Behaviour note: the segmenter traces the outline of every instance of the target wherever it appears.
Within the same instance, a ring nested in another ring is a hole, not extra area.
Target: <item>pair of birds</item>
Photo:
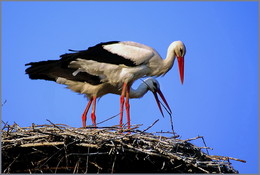
[[[83,127],[86,127],[86,117],[91,105],[92,105],[91,119],[95,128],[96,126],[96,117],[95,113],[96,107],[96,99],[106,94],[111,93],[120,95],[120,125],[122,128],[123,122],[123,117],[124,105],[125,105],[127,120],[127,125],[130,129],[130,109],[129,98],[140,98],[150,90],[154,95],[160,111],[163,114],[157,94],[158,93],[170,112],[171,110],[164,96],[160,90],[159,82],[153,78],[148,78],[136,89],[132,89],[131,86],[135,80],[145,77],[149,77],[165,75],[172,67],[176,58],[178,61],[181,84],[184,80],[184,58],[186,51],[185,45],[180,41],[173,41],[168,48],[166,59],[163,60],[156,50],[146,45],[130,41],[112,41],[98,44],[85,50],[68,50],[72,52],[61,55],[59,60],[52,60],[28,63],[26,66],[31,66],[26,69],[26,72],[31,79],[43,79],[58,82],[56,83],[67,85],[68,88],[78,93],[85,94],[89,101],[82,115],[82,123]]]

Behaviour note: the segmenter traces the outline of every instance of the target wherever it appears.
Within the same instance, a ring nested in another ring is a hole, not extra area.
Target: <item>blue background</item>
[[[208,146],[214,148],[209,154],[234,157],[246,160],[247,163],[231,161],[235,168],[241,173],[258,173],[258,21],[258,2],[2,2],[2,105],[2,120],[12,125],[14,121],[21,126],[28,126],[33,123],[38,124],[48,123],[46,119],[50,120],[54,123],[61,123],[76,127],[81,127],[81,115],[87,103],[87,99],[67,89],[62,85],[42,80],[30,80],[25,73],[25,64],[29,62],[53,59],[59,59],[59,55],[68,52],[67,49],[85,49],[100,42],[113,40],[134,41],[146,44],[154,48],[165,58],[168,46],[172,41],[181,40],[185,43],[187,50],[185,61],[185,74],[184,85],[181,86],[177,64],[163,77],[158,78],[161,88],[173,111],[174,130],[184,139],[195,137],[199,135],[203,136]],[[132,124],[143,124],[140,129],[145,129],[158,119],[160,120],[148,132],[171,131],[169,115],[161,116],[151,92],[141,99],[131,99]],[[106,95],[97,102],[97,123],[119,113],[119,95]],[[119,116],[101,125],[102,126],[111,126],[119,123]],[[202,140],[194,141],[195,145],[203,146]],[[138,80],[132,87],[136,88],[142,81]],[[86,123],[90,125],[90,117]]]

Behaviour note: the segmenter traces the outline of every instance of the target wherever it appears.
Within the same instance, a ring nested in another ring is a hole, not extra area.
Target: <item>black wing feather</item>
[[[90,47],[86,50],[80,50],[78,51],[69,49],[75,53],[67,53],[60,56],[63,61],[68,63],[69,62],[76,60],[78,58],[89,60],[93,60],[98,62],[114,64],[118,65],[122,64],[131,67],[137,66],[132,60],[128,59],[125,58],[119,55],[115,54],[112,53],[103,48],[104,45],[119,43],[119,41],[109,41],[111,42],[100,43],[92,47]]]

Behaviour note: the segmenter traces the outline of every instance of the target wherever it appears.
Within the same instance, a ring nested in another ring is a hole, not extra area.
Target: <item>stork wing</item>
[[[132,42],[126,42],[112,41],[110,42],[100,43],[92,47],[90,47],[86,50],[75,51],[71,50],[72,51],[76,53],[67,53],[60,56],[62,60],[68,64],[73,61],[77,60],[78,58],[88,60],[92,60],[101,63],[107,63],[117,65],[123,65],[131,67],[137,66],[146,63],[154,54],[153,49],[149,50],[147,45],[146,47],[148,48],[142,47],[143,45],[138,43]]]
[[[135,65],[140,65],[149,61],[154,55],[154,54],[153,50],[146,46],[138,43],[127,41],[125,42],[121,42],[113,44],[105,45],[103,45],[103,48],[110,52],[114,54],[116,54],[122,57],[122,61],[125,60],[129,60],[133,61]]]

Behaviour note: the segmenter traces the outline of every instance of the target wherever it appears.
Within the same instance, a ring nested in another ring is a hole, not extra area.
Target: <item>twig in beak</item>
[[[167,112],[170,116],[172,113],[173,112],[169,111],[169,110],[159,99],[159,102]]]

